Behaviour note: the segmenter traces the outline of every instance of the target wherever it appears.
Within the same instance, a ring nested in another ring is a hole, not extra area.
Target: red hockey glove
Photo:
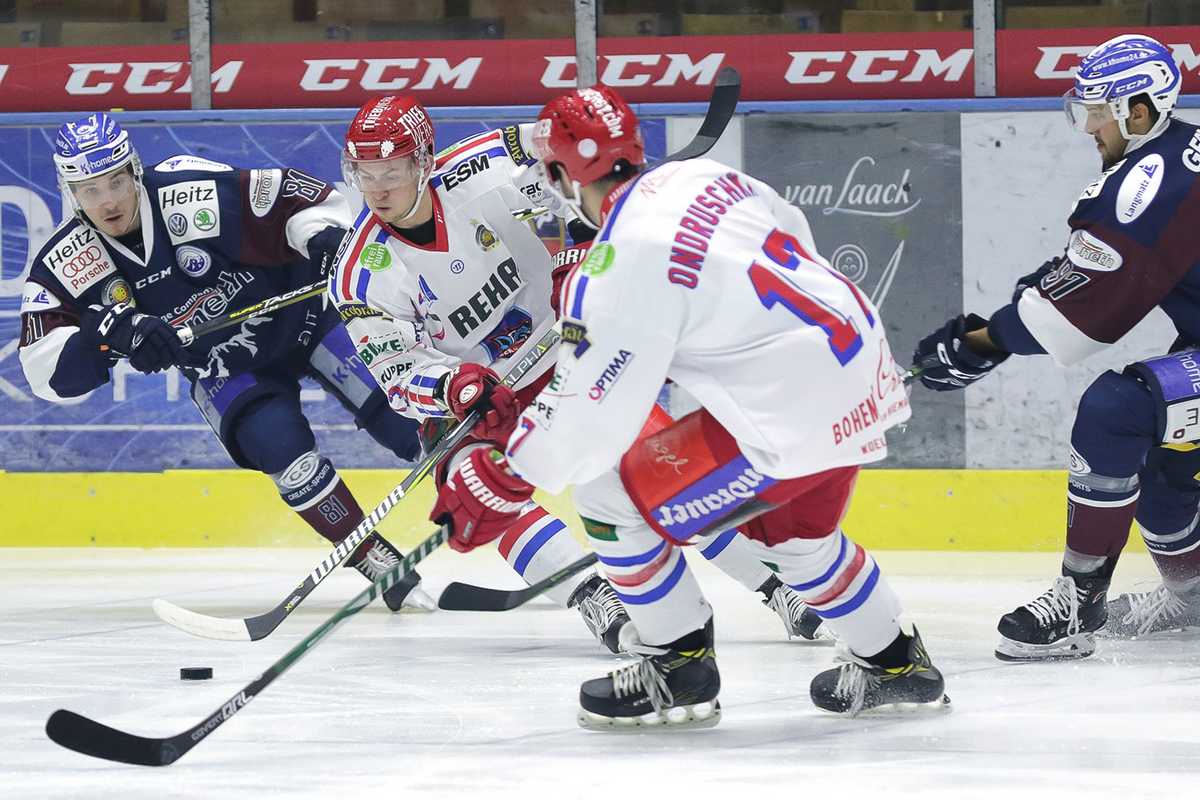
[[[479,447],[472,451],[439,489],[437,500],[429,518],[437,524],[450,524],[452,529],[449,545],[458,552],[466,552],[500,537],[520,515],[521,510],[533,494],[534,488],[511,471],[506,460],[500,452],[491,448]]]
[[[557,319],[562,313],[561,305],[563,289],[571,274],[586,258],[592,243],[588,241],[561,250],[552,257],[553,265],[552,275],[551,304]]]
[[[500,384],[498,376],[489,368],[476,363],[463,363],[446,377],[440,393],[446,408],[460,420],[472,411],[479,411],[480,419],[471,432],[478,438],[504,443],[515,427],[520,411],[520,407],[515,394],[511,389]]]

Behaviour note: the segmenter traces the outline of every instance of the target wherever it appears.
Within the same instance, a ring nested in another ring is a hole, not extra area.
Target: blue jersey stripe
[[[625,556],[621,557],[613,556],[598,556],[600,562],[608,566],[621,567],[627,567],[647,563],[654,560],[661,552],[666,545],[665,539],[655,547],[646,552],[631,556]]]
[[[631,605],[645,605],[658,601],[664,597],[678,584],[686,569],[686,561],[678,550],[675,555],[676,564],[673,570],[659,586],[645,593],[634,595],[621,592],[614,585],[614,591],[623,603]]]
[[[822,619],[838,618],[844,616],[856,610],[864,604],[869,598],[880,577],[880,567],[876,564],[864,584],[852,599],[836,607],[826,610],[811,609]]]
[[[792,584],[790,587],[798,591],[807,591],[815,588],[825,583],[831,579],[844,560],[846,553],[848,540],[844,534],[841,534],[841,543],[838,555],[827,571],[815,580],[798,584]]]
[[[710,560],[716,557],[724,550],[737,534],[737,529],[731,529],[721,534],[710,544],[705,548],[701,550],[701,555],[706,559]]]

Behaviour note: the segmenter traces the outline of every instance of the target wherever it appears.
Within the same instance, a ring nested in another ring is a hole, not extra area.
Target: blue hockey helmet
[[[1127,140],[1138,138],[1126,129],[1131,99],[1144,94],[1159,113],[1162,127],[1176,103],[1182,84],[1181,72],[1169,49],[1152,37],[1136,34],[1128,34],[1115,37],[1099,45],[1086,55],[1079,66],[1073,87],[1064,96],[1064,106],[1068,119],[1075,129],[1092,134],[1102,125],[1114,119],[1118,121],[1122,136]]]
[[[140,179],[142,172],[142,165],[126,131],[107,113],[95,113],[77,121],[66,123],[59,128],[55,141],[54,163],[60,180],[64,185],[90,179],[130,165],[134,176]]]

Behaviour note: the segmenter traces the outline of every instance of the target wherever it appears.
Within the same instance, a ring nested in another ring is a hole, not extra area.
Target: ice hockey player
[[[1200,624],[1200,481],[1200,379],[1200,280],[1194,237],[1200,220],[1200,129],[1172,117],[1182,78],[1169,49],[1146,35],[1121,35],[1096,46],[1082,61],[1064,107],[1074,128],[1089,135],[1100,155],[1102,174],[1084,189],[1069,215],[1070,236],[1064,253],[1018,281],[1013,301],[985,319],[974,314],[956,317],[919,343],[913,358],[925,386],[940,391],[959,389],[983,377],[1011,355],[1050,354],[1058,364],[1073,364],[1117,341],[1157,306],[1174,322],[1179,335],[1168,354],[1101,374],[1081,396],[1072,429],[1066,541],[1061,573],[1049,590],[1001,618],[996,656],[1007,661],[1084,657],[1095,651],[1094,633],[1104,628],[1115,636],[1130,636]],[[1164,579],[1154,592],[1124,595],[1105,603],[1110,580],[1134,519]]]
[[[942,702],[944,682],[916,633],[904,633],[897,622],[898,601],[870,554],[839,528],[860,465],[885,457],[885,430],[909,417],[908,401],[876,308],[817,254],[805,217],[763,182],[709,159],[673,162],[647,169],[636,116],[614,90],[600,86],[554,98],[542,111],[533,137],[548,187],[600,232],[588,258],[563,291],[563,343],[553,379],[517,421],[504,453],[482,446],[467,453],[441,489],[433,519],[452,520],[455,546],[466,550],[502,532],[536,486],[555,493],[572,484],[580,513],[608,525],[591,541],[640,634],[639,660],[581,686],[579,723],[589,728],[716,724],[720,679],[714,654],[713,615],[680,548],[700,532],[739,527],[753,547],[829,626],[845,646],[844,663],[817,675],[810,685],[812,700],[824,710],[850,714],[887,704]],[[648,435],[638,435],[667,378],[693,395],[703,408]]]
[[[54,161],[63,193],[73,212],[34,256],[21,307],[20,361],[34,394],[53,403],[79,397],[105,384],[120,358],[147,375],[176,365],[191,382],[193,400],[237,465],[269,474],[284,502],[319,534],[337,543],[360,522],[364,514],[328,458],[321,455],[299,402],[300,376],[315,377],[380,444],[407,460],[420,453],[414,424],[395,416],[361,363],[334,308],[326,308],[321,296],[204,336],[185,349],[173,327],[200,322],[321,279],[352,220],[344,198],[325,182],[295,169],[241,169],[189,155],[172,157],[145,170],[126,131],[110,115],[99,113],[61,126],[55,141]],[[370,580],[397,562],[397,550],[375,533],[346,562]],[[403,603],[433,608],[415,577],[384,594],[388,607],[398,611]]]
[[[478,409],[487,413],[474,432],[477,442],[502,438],[495,419],[512,420],[516,409],[532,399],[553,373],[550,357],[511,391],[497,385],[496,374],[521,357],[554,322],[552,261],[542,241],[512,212],[545,200],[529,151],[532,125],[511,126],[464,139],[435,156],[433,127],[423,107],[411,96],[390,96],[370,101],[359,110],[347,133],[343,159],[345,180],[361,190],[367,203],[341,253],[329,288],[364,359],[397,413],[422,421],[427,442],[432,442],[449,421]],[[582,556],[583,551],[562,522],[530,499],[500,535],[499,551],[522,578],[532,584]],[[805,615],[803,606],[733,535],[707,543],[708,555],[734,577],[763,594],[793,636],[815,637],[820,620]],[[613,652],[625,649],[635,634],[610,585],[593,572],[555,588],[549,595],[559,603],[579,610],[590,630]],[[574,266],[580,251],[576,249],[560,258],[559,279]],[[441,484],[452,453],[436,478]]]

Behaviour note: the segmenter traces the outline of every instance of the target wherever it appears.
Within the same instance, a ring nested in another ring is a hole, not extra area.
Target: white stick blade
[[[250,635],[246,625],[242,619],[229,619],[200,614],[161,599],[156,599],[153,603],[153,611],[161,620],[186,633],[203,638],[231,641],[250,641]]]

